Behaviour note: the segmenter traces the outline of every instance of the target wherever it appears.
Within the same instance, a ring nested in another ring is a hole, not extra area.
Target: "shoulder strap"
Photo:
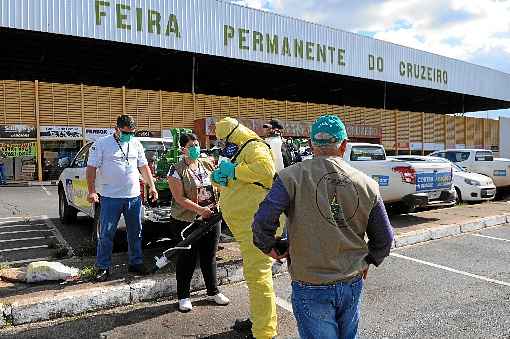
[[[232,157],[231,162],[235,162],[237,158],[241,153],[245,147],[249,144],[253,142],[259,142],[263,143],[270,149],[271,149],[270,145],[263,141],[263,140],[256,138],[252,138],[254,139],[250,139],[243,144],[239,149],[236,154]]]

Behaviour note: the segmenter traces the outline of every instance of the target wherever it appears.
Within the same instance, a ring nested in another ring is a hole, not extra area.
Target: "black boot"
[[[95,279],[96,282],[104,282],[108,280],[110,273],[109,269],[98,269],[97,272]]]
[[[129,265],[128,270],[129,273],[135,273],[135,274],[143,276],[148,274],[148,271],[143,264],[139,264],[135,265]]]
[[[235,323],[232,328],[234,330],[238,332],[250,332],[251,334],[252,324],[252,323],[250,319],[249,318],[247,319],[236,319]]]

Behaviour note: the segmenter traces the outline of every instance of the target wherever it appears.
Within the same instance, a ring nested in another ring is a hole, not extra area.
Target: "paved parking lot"
[[[395,250],[380,268],[371,270],[365,287],[359,338],[510,338],[510,232],[510,225],[503,225],[456,237],[439,240]],[[248,316],[247,289],[243,283],[222,288],[233,302],[228,307],[216,307],[203,300],[203,292],[194,296],[194,311],[186,315],[178,312],[174,301],[164,301],[119,308],[68,320],[54,321],[0,331],[0,336],[15,338],[65,337],[70,338],[115,338],[136,337],[167,338],[244,338],[229,328],[236,318]],[[287,274],[275,278],[281,338],[296,338],[297,333],[290,303],[290,281]]]
[[[57,202],[56,187],[0,187],[0,263],[12,265],[21,264],[33,261],[52,259],[57,244],[67,244],[55,224],[56,219],[55,202]]]

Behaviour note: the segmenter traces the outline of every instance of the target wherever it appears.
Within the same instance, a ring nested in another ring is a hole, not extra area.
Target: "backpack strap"
[[[264,144],[271,150],[271,146],[262,140],[257,138],[252,138],[254,139],[250,139],[244,143],[233,157],[232,156],[231,162],[234,163],[238,157],[247,145],[253,142],[260,142]],[[262,184],[263,183],[257,182],[252,183],[252,184],[263,188],[268,191],[271,189],[266,187]]]
[[[259,142],[263,143],[270,149],[271,149],[270,145],[263,141],[263,140],[257,138],[254,138],[247,140],[239,149],[233,157],[232,156],[231,162],[234,163],[238,157],[247,145],[253,142]]]

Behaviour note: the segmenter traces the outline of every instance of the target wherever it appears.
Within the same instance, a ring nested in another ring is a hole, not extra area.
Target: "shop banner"
[[[95,141],[100,138],[107,136],[114,133],[116,129],[112,128],[85,128],[85,139],[91,141]]]
[[[0,125],[0,139],[4,138],[5,139],[21,139],[30,138],[34,139],[37,137],[35,128],[31,126],[25,125]]]
[[[56,126],[41,126],[41,131],[40,133],[41,139],[47,140],[50,139],[68,139],[75,140],[82,139],[83,134],[81,127]]]
[[[37,147],[35,142],[28,142],[26,143],[0,143],[0,157],[5,158],[31,157],[36,156],[37,152]]]

